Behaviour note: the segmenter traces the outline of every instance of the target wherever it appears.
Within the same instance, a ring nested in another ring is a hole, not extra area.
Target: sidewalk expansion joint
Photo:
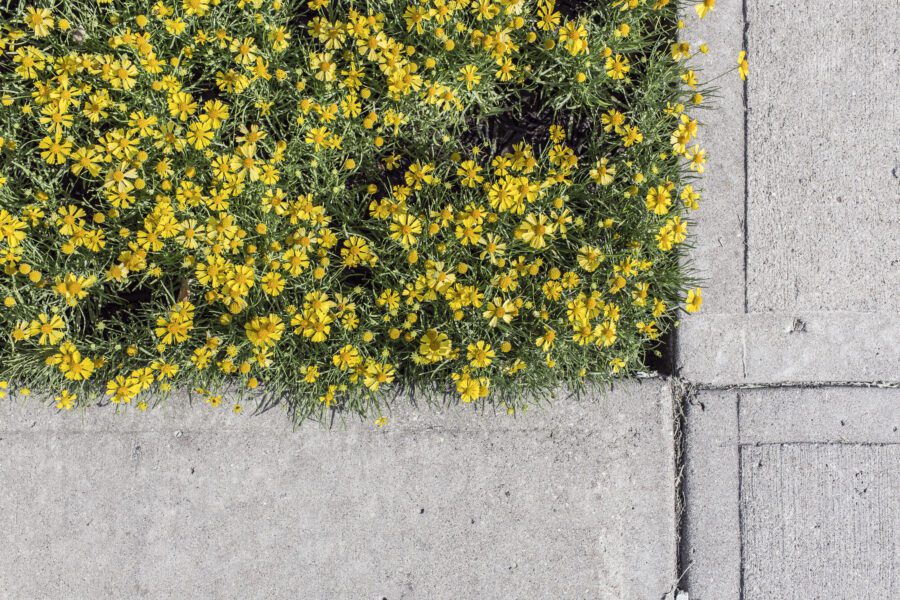
[[[777,388],[825,388],[834,387],[895,389],[900,388],[900,381],[889,381],[878,380],[874,381],[792,381],[761,383],[743,383],[725,384],[689,383],[694,390],[747,390]]]

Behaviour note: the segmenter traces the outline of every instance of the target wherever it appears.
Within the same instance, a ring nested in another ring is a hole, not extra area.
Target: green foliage
[[[284,400],[295,419],[320,418],[335,409],[377,416],[389,395],[412,386],[467,401],[496,401],[512,412],[558,386],[609,380],[646,369],[646,357],[676,323],[681,302],[692,313],[702,301],[684,267],[688,211],[698,207],[692,177],[703,170],[706,154],[694,143],[698,123],[684,112],[704,100],[686,63],[692,50],[677,41],[676,2],[619,0],[558,8],[549,0],[311,2],[186,0],[173,2],[71,0],[14,9],[0,38],[0,298],[0,378],[17,389],[53,390],[58,409],[101,402],[147,407],[177,388],[195,389],[212,405],[238,405],[248,389],[262,409]]]

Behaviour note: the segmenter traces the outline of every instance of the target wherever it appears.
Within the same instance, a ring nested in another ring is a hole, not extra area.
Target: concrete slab
[[[684,319],[676,339],[676,361],[681,376],[693,382],[720,385],[744,383],[900,381],[900,312],[896,308],[900,277],[900,217],[895,209],[900,193],[900,88],[883,83],[900,79],[895,40],[900,36],[900,5],[872,4],[863,8],[837,0],[788,6],[759,0],[719,4],[714,15],[701,21],[689,17],[686,39],[706,32],[711,48],[703,74],[717,74],[731,69],[743,42],[746,6],[746,40],[752,72],[746,84],[748,110],[745,129],[738,77],[718,79],[724,90],[717,111],[725,122],[714,121],[708,144],[725,156],[711,162],[704,178],[707,201],[698,214],[693,259],[705,284],[703,311]]]
[[[695,383],[722,385],[747,383],[836,382],[870,382],[879,381],[900,382],[900,313],[798,312],[788,314],[708,315],[699,319],[687,318],[676,339],[676,369],[680,376]]]
[[[0,403],[0,536],[0,598],[86,598],[109,597],[197,598],[601,598],[661,598],[675,582],[674,460],[671,393],[665,381],[649,380],[619,385],[602,400],[596,393],[582,402],[560,399],[547,409],[532,409],[518,417],[477,413],[468,406],[436,413],[399,406],[385,429],[354,421],[329,432],[314,424],[292,432],[283,415],[236,416],[204,406],[168,406],[155,413],[114,415],[109,409],[59,416],[34,404]]]
[[[700,73],[703,81],[715,80],[716,93],[706,101],[711,110],[700,111],[697,117],[701,123],[699,134],[700,143],[707,151],[708,160],[705,172],[695,188],[702,190],[700,209],[692,214],[691,230],[696,245],[691,253],[691,259],[700,277],[708,279],[704,286],[704,303],[702,312],[685,320],[688,326],[708,315],[743,313],[745,288],[744,257],[744,193],[745,183],[744,152],[744,117],[743,84],[735,72],[719,77],[735,68],[737,55],[743,48],[743,18],[741,2],[720,2],[713,13],[705,19],[698,19],[692,3],[685,3],[685,26],[680,37],[696,51],[702,42],[710,46],[708,55],[699,54],[692,59],[692,67]]]
[[[900,579],[900,508],[896,495],[900,465],[900,388],[829,387],[825,388],[775,388],[695,391],[686,406],[684,490],[686,503],[681,551],[682,585],[694,600],[877,598],[898,597],[897,583]],[[873,571],[871,581],[865,578],[866,571]]]
[[[685,408],[684,446],[685,460],[683,487],[686,509],[683,521],[680,566],[685,573],[680,586],[689,592],[691,600],[738,600],[740,587],[741,545],[738,491],[740,486],[737,393],[733,391],[700,392],[690,400]]]
[[[697,187],[703,190],[700,209],[692,214],[690,229],[694,246],[689,257],[704,290],[704,304],[701,312],[683,318],[676,336],[675,355],[681,376],[693,381],[744,381],[743,356],[743,322],[746,276],[744,265],[745,195],[745,130],[744,85],[736,74],[723,75],[734,68],[737,55],[743,48],[744,23],[742,2],[727,2],[717,4],[714,14],[699,20],[691,4],[685,5],[685,26],[681,38],[697,49],[701,43],[709,44],[709,54],[696,56],[691,63],[705,81],[715,80],[716,94],[707,100],[712,110],[699,113],[701,124],[699,137],[709,156],[706,169]]]
[[[746,382],[746,314],[694,314],[684,318],[675,336],[675,374],[693,383],[720,385]]]
[[[839,0],[781,3],[752,0],[747,2],[748,44],[760,61],[748,83],[748,246],[748,303],[750,312],[838,311],[895,313],[900,280],[900,214],[897,210],[900,192],[900,86],[887,83],[900,81],[900,63],[897,59],[897,41],[900,37],[900,4],[895,2],[858,4]]]
[[[744,361],[747,381],[765,383],[796,382],[862,382],[883,381],[900,382],[900,317],[900,313],[797,312],[785,315],[747,314]]]
[[[743,445],[782,443],[900,444],[900,389],[862,388],[843,388],[814,389],[786,388],[774,392],[766,390],[746,390],[741,392],[740,413],[740,441]]]
[[[877,600],[900,597],[900,475],[900,445],[806,445],[787,444],[744,447],[742,451],[742,530],[744,534],[743,598],[747,600],[818,599]]]

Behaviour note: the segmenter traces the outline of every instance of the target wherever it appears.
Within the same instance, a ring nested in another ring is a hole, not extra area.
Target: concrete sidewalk
[[[51,420],[42,407],[0,402],[0,598],[79,598],[544,599],[673,599],[679,587],[693,600],[871,599],[900,598],[900,211],[900,62],[900,3],[780,2],[719,0],[713,14],[699,23],[692,12],[684,40],[709,42],[711,54],[700,58],[707,79],[732,69],[740,49],[749,49],[751,77],[744,85],[734,72],[722,78],[718,110],[705,113],[701,136],[710,156],[697,224],[695,260],[705,284],[703,312],[685,319],[677,337],[675,377],[631,382],[583,403],[562,399],[518,417],[476,414],[469,406],[437,413],[400,406],[385,429],[355,422],[330,432],[313,425],[293,433],[282,414],[236,417],[181,403],[141,416],[100,411]]]
[[[252,417],[177,402],[146,415],[98,410],[55,418],[42,407],[0,402],[0,599],[51,598],[299,598],[322,599],[479,598],[663,598],[676,578],[675,471],[672,392],[665,381],[651,379],[620,385],[604,396],[560,401],[517,417],[477,414],[470,406],[437,413],[399,405],[385,429],[355,421],[329,431],[313,423],[293,432],[283,413]]]
[[[706,72],[719,73],[731,68],[740,48],[747,48],[752,72],[745,85],[735,77],[722,79],[722,109],[710,115],[704,129],[712,159],[705,185],[705,204],[699,213],[697,263],[707,281],[703,314],[686,320],[678,336],[677,374],[685,380],[684,483],[685,506],[679,567],[690,600],[876,599],[900,597],[900,314],[900,215],[900,142],[900,97],[897,41],[900,37],[900,6],[896,3],[850,3],[838,1],[779,3],[749,0],[717,3],[718,18],[694,24],[686,39],[704,38],[712,46]]]
[[[900,430],[900,389],[829,387],[727,390],[694,390],[687,397],[685,437],[686,462],[684,491],[687,501],[680,561],[685,575],[682,585],[693,599],[705,600],[805,598],[852,599],[900,598]]]

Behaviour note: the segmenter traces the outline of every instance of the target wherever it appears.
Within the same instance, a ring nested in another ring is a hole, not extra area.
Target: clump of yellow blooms
[[[0,374],[3,388],[47,390],[59,410],[102,400],[145,409],[173,389],[193,389],[214,407],[246,388],[263,401],[286,400],[297,420],[341,409],[376,415],[383,397],[408,385],[450,392],[465,403],[490,398],[514,410],[532,396],[561,383],[608,379],[645,368],[645,354],[676,321],[679,306],[692,313],[702,303],[700,288],[690,290],[680,249],[688,238],[688,212],[700,206],[693,175],[702,173],[707,156],[697,142],[698,122],[687,109],[704,101],[697,73],[685,66],[695,50],[678,38],[678,3],[665,0],[605,0],[562,11],[550,0],[376,0],[361,4],[337,0],[161,0],[155,3],[73,0],[20,6],[0,31]],[[703,18],[716,4],[707,0],[696,11]]]

